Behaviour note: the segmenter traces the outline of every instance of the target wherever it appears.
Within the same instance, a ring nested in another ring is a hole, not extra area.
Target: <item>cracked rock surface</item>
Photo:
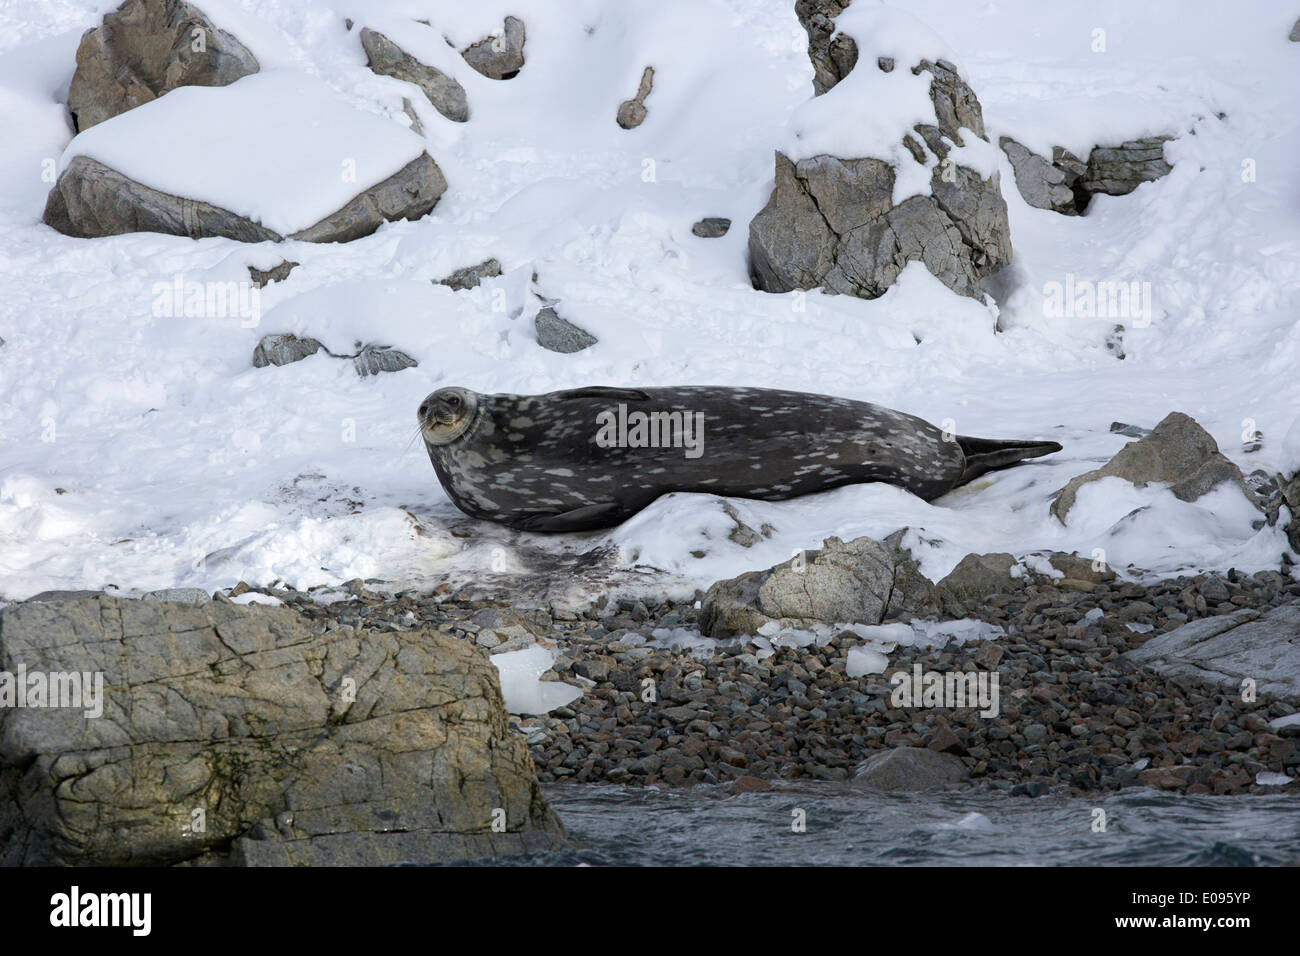
[[[902,137],[914,161],[925,164],[927,150],[937,158],[931,178],[931,196],[912,196],[893,206],[896,170],[887,160],[819,155],[795,162],[780,152],[776,153],[774,187],[768,202],[750,223],[749,250],[755,287],[776,293],[821,287],[831,292],[873,299],[885,293],[909,261],[922,261],[931,273],[959,294],[982,299],[981,280],[1011,262],[1012,248],[1006,207],[996,172],[988,181],[968,167],[944,162],[954,145],[966,145],[961,133],[986,138],[978,99],[950,63],[923,61],[912,69],[931,73],[930,95],[939,125],[920,124]],[[860,67],[894,69],[893,63]]]
[[[748,573],[712,584],[703,599],[700,612],[700,632],[716,638],[758,633],[760,627],[775,620],[786,626],[805,626],[811,623],[858,622],[876,624],[889,617],[933,611],[935,604],[935,590],[908,553],[893,543],[861,537],[845,543],[834,537],[826,539],[821,550],[807,552],[772,568]]]
[[[102,717],[87,717],[83,707],[0,708],[0,865],[236,864],[317,865],[428,862],[537,850],[564,844],[565,831],[544,801],[524,741],[510,733],[495,670],[484,653],[448,635],[425,629],[402,632],[336,631],[324,636],[286,608],[240,607],[221,597],[205,606],[100,598],[16,605],[0,612],[0,671],[98,672],[103,674]]]

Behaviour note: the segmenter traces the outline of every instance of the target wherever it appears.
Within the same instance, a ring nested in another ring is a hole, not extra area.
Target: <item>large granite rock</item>
[[[0,612],[0,670],[12,673],[85,672],[103,674],[102,717],[86,717],[84,707],[0,707],[0,865],[119,864],[165,865],[186,861],[284,865],[383,864],[461,859],[562,846],[565,832],[540,793],[524,740],[510,733],[495,668],[484,654],[467,643],[434,631],[314,633],[288,608],[241,608],[222,598],[201,606],[102,598],[13,606]]]
[[[69,236],[88,238],[144,231],[199,238],[221,236],[245,242],[280,241],[286,237],[239,214],[208,203],[163,192],[141,184],[87,155],[75,156],[60,175],[47,200],[43,218],[48,225]],[[432,210],[448,186],[440,168],[426,152],[421,154],[389,177],[367,189],[333,213],[286,238],[315,242],[343,242],[370,235],[385,221],[420,218]]]
[[[524,66],[524,49],[526,34],[524,22],[513,16],[505,16],[502,33],[488,37],[473,44],[461,52],[468,64],[482,75],[498,80],[512,79]]]
[[[1007,214],[996,171],[989,179],[958,163],[945,163],[953,144],[967,146],[965,137],[985,138],[981,109],[976,96],[950,63],[923,61],[913,67],[913,74],[930,73],[930,95],[938,124],[917,124],[912,131],[899,131],[912,160],[925,166],[927,150],[937,158],[930,179],[931,196],[915,195],[893,205],[896,170],[886,159],[817,155],[794,162],[781,152],[776,153],[773,191],[767,204],[750,223],[749,250],[755,286],[774,293],[821,287],[828,291],[872,299],[885,293],[909,261],[922,261],[930,272],[959,294],[981,299],[981,280],[1011,262],[1012,250]],[[883,60],[856,68],[892,71],[895,64]]]
[[[937,589],[942,597],[959,602],[977,602],[991,595],[1015,590],[1024,583],[1010,574],[1017,562],[1010,553],[970,554],[966,555],[950,573],[937,583]]]
[[[1219,452],[1216,442],[1198,423],[1183,413],[1173,412],[1160,422],[1150,434],[1128,444],[1103,466],[1071,479],[1051,504],[1051,512],[1064,524],[1075,501],[1079,488],[1088,483],[1107,477],[1120,477],[1141,488],[1151,482],[1170,483],[1173,494],[1181,500],[1194,501],[1224,482],[1233,482],[1257,508],[1257,497],[1247,486],[1238,467]]]
[[[1274,607],[1262,614],[1252,608],[1192,621],[1146,642],[1125,656],[1167,675],[1191,675],[1214,682],[1234,691],[1241,691],[1243,679],[1255,680],[1257,691],[1281,696],[1300,697],[1300,602]]]
[[[225,86],[260,69],[256,58],[238,39],[214,25],[200,9],[182,0],[127,0],[116,10],[105,15],[102,25],[87,31],[80,41],[76,57],[76,69],[69,86],[68,103],[77,130],[84,130],[184,85]]]
[[[999,143],[1014,168],[1016,186],[1029,205],[1069,215],[1083,214],[1095,194],[1126,195],[1143,183],[1153,181],[1167,174],[1173,168],[1163,157],[1163,146],[1172,136],[1159,136],[1129,141],[1116,146],[1096,146],[1084,161],[1062,147],[1054,147],[1050,161],[1009,137],[1003,136]]]
[[[947,786],[965,780],[970,774],[959,757],[933,749],[917,747],[896,747],[874,755],[859,765],[851,781],[851,785],[891,791],[915,791]]]
[[[713,583],[703,599],[700,614],[700,631],[715,638],[757,633],[762,626],[775,620],[783,626],[806,626],[814,622],[879,624],[887,618],[929,613],[936,608],[934,588],[907,553],[892,542],[883,543],[864,536],[847,543],[833,537],[825,540],[821,550],[806,552],[772,568]]]
[[[420,61],[409,54],[384,34],[364,27],[360,32],[360,40],[368,58],[368,66],[376,73],[413,83],[421,89],[437,111],[453,122],[466,122],[469,118],[469,109],[465,90],[458,81],[439,70]]]

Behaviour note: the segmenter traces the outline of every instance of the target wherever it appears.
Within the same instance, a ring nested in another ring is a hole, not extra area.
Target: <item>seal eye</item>
[[[426,418],[428,411],[428,406],[427,402],[422,404],[421,404],[418,410],[418,414],[420,418]]]
[[[447,403],[450,408],[455,409],[459,407],[461,403],[460,397],[453,395],[447,398]]]

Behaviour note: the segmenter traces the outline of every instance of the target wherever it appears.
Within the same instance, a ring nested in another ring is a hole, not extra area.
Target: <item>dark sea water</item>
[[[1300,794],[1222,797],[1173,795],[1140,788],[1090,799],[1049,795],[1031,798],[977,790],[900,794],[853,790],[839,783],[790,784],[779,790],[733,795],[724,787],[700,787],[669,791],[601,785],[545,785],[546,796],[581,849],[490,861],[495,865],[692,866],[928,865],[933,866],[1271,866],[1300,861]],[[793,832],[794,810],[804,810],[806,832]],[[1097,809],[1105,812],[1105,832],[1093,832]]]

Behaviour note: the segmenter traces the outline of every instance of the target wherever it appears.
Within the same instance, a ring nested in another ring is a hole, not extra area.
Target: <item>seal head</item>
[[[478,395],[469,389],[457,387],[446,387],[429,394],[420,405],[417,413],[422,435],[427,444],[434,446],[446,445],[463,436],[473,423],[478,411]]]

